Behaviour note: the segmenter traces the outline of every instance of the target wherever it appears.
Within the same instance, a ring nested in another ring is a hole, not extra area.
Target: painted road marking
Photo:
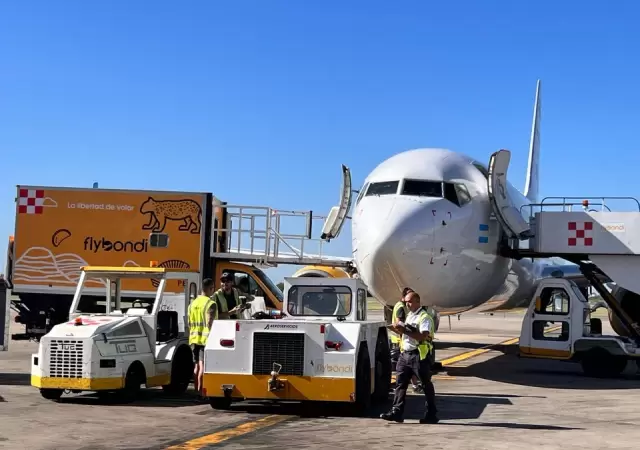
[[[501,346],[514,344],[519,341],[519,337],[511,339],[494,344],[491,344],[481,348],[463,353],[440,361],[443,366],[448,366],[489,352],[496,349]],[[551,332],[559,330],[562,326],[554,326],[545,331]]]
[[[212,445],[262,429],[272,426],[289,419],[294,416],[278,415],[270,415],[263,418],[236,426],[236,427],[220,431],[207,435],[184,442],[184,443],[169,447],[165,450],[198,450],[206,446]]]

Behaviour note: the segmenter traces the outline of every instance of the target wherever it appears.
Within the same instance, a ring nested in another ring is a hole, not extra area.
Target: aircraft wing
[[[546,278],[554,276],[554,272],[559,271],[563,273],[563,277],[574,282],[580,287],[586,287],[591,285],[581,272],[577,265],[560,258],[551,258],[551,263],[544,267],[539,274],[540,278]],[[598,277],[602,283],[609,283],[614,282],[609,277],[597,274]]]

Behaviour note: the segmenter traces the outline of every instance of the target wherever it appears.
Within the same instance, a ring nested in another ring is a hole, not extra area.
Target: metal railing
[[[536,212],[548,212],[553,208],[559,208],[555,211],[566,212],[582,211],[589,212],[611,212],[613,211],[607,203],[619,201],[626,201],[632,203],[636,211],[640,212],[640,201],[634,197],[628,197],[546,197],[539,203],[534,203],[521,206],[520,209],[521,214],[528,208],[528,217],[533,217]],[[600,209],[593,209],[595,207]]]
[[[250,259],[262,264],[283,264],[310,263],[331,257],[323,255],[325,240],[312,237],[314,220],[326,220],[325,216],[313,215],[312,211],[277,210],[269,207],[241,205],[225,205],[216,207],[226,209],[228,227],[213,227],[218,236],[222,233],[226,233],[225,252]],[[285,223],[294,219],[298,224]],[[222,254],[212,251],[212,254],[220,256]]]

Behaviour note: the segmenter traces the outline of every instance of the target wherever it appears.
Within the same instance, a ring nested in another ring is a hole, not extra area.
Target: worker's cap
[[[227,272],[223,272],[220,279],[223,282],[232,281],[232,279],[231,274]]]

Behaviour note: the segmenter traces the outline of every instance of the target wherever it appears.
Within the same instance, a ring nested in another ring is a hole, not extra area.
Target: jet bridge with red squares
[[[557,198],[546,198],[539,203],[517,207],[510,199],[504,187],[511,152],[502,149],[492,155],[489,165],[488,190],[494,216],[501,226],[503,237],[500,255],[514,259],[559,257],[576,264],[584,276],[601,296],[609,308],[611,325],[618,334],[632,338],[640,346],[640,263],[640,201],[631,197],[610,197],[595,199]],[[610,205],[624,201],[632,207],[625,211],[613,211]],[[616,285],[611,291],[603,284],[608,281]]]

